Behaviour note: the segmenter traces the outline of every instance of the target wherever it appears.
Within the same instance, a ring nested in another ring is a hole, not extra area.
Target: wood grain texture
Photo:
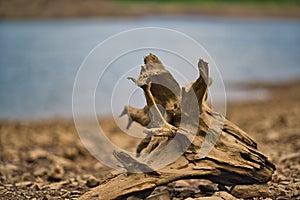
[[[208,63],[202,60],[198,62],[199,77],[196,81],[181,89],[171,74],[164,67],[161,61],[154,54],[150,54],[144,58],[145,65],[141,70],[140,76],[136,79],[131,78],[144,92],[147,104],[143,109],[137,109],[126,105],[122,114],[128,115],[129,119],[128,129],[133,121],[148,128],[147,137],[141,141],[137,148],[137,157],[132,157],[123,152],[115,152],[113,156],[127,169],[127,173],[122,173],[108,180],[104,183],[81,196],[80,200],[89,199],[123,199],[127,196],[139,193],[146,193],[161,185],[167,184],[173,181],[182,179],[205,178],[221,185],[229,186],[260,183],[265,183],[269,181],[275,169],[274,165],[261,153],[257,149],[257,144],[241,129],[210,108],[206,103],[207,87],[209,81],[208,70]],[[177,160],[158,170],[153,169],[163,161],[158,158],[171,156],[160,150],[170,144],[171,140],[175,143],[171,147],[171,152],[182,154]]]

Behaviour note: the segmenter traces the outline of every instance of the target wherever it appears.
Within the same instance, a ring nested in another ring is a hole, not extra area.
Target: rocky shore
[[[46,121],[24,121],[0,120],[0,199],[76,199],[91,188],[98,186],[107,178],[119,173],[104,166],[92,157],[82,145],[72,120],[62,119],[54,119]],[[270,90],[270,96],[267,100],[232,103],[227,106],[227,117],[248,133],[258,143],[258,148],[275,163],[277,170],[266,188],[259,187],[262,195],[251,199],[300,199],[300,123],[299,119],[300,111],[300,82],[296,81],[291,83],[279,85],[263,84],[248,85],[245,89],[254,88],[266,88]],[[162,199],[220,199],[235,199],[235,195],[242,195],[246,198],[251,194],[251,190],[242,188],[219,188],[208,180],[181,180],[156,189],[156,194]],[[120,137],[121,132],[111,119],[104,119],[105,129],[110,139],[128,149],[134,149],[138,140],[131,137]],[[257,190],[255,184],[252,190]]]

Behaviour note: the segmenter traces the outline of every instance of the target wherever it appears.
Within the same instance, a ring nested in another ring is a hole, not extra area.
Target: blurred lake
[[[209,53],[218,67],[225,83],[227,98],[231,100],[248,99],[247,94],[233,87],[245,82],[259,81],[266,82],[282,82],[300,77],[300,22],[291,20],[269,19],[241,19],[219,18],[189,17],[147,17],[135,19],[137,18],[116,19],[112,18],[91,19],[53,20],[0,21],[0,118],[11,118],[16,119],[25,118],[72,117],[72,91],[76,73],[84,59],[93,48],[108,37],[119,32],[134,28],[153,26],[174,29],[190,36],[203,46]],[[97,111],[107,113],[110,109],[104,108]],[[135,58],[142,64],[142,58]],[[262,93],[253,93],[259,97]]]

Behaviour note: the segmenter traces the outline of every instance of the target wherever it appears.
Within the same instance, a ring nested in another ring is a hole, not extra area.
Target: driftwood
[[[147,137],[141,141],[137,148],[135,158],[123,152],[114,152],[114,156],[127,171],[107,180],[99,186],[84,194],[80,199],[123,199],[127,196],[141,192],[145,194],[160,185],[166,184],[176,180],[183,179],[205,178],[224,186],[229,186],[259,183],[265,183],[269,181],[275,169],[274,165],[261,153],[257,149],[256,143],[243,131],[231,122],[227,120],[220,114],[214,111],[206,104],[208,78],[208,63],[202,60],[198,62],[199,77],[196,81],[185,87],[181,88],[173,77],[164,67],[159,59],[151,53],[144,60],[145,66],[142,67],[139,79],[129,78],[144,90],[147,105],[141,110],[127,105],[121,115],[129,115],[128,128],[132,122],[136,122],[147,128]],[[179,155],[173,162],[169,162],[168,157]],[[160,150],[169,145],[168,150]]]

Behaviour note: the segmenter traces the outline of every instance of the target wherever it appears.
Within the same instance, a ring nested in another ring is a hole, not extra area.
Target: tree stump
[[[181,179],[189,179],[204,178],[224,186],[259,184],[269,182],[276,167],[264,155],[257,150],[257,144],[243,131],[231,122],[227,120],[220,114],[212,110],[206,103],[208,85],[210,80],[208,74],[208,63],[200,59],[198,64],[199,76],[196,81],[182,88],[165,68],[160,60],[154,54],[150,54],[143,59],[145,64],[141,70],[140,75],[137,79],[129,78],[136,84],[143,89],[147,104],[144,108],[140,109],[126,105],[122,115],[129,115],[128,129],[133,121],[147,128],[146,136],[137,147],[135,157],[129,155],[124,152],[114,152],[114,156],[127,171],[127,173],[121,173],[112,178],[108,179],[101,185],[84,194],[80,199],[123,199],[130,195],[142,192],[146,193],[159,186]],[[180,155],[174,161],[167,159],[174,155]],[[164,148],[169,145],[168,149]]]

